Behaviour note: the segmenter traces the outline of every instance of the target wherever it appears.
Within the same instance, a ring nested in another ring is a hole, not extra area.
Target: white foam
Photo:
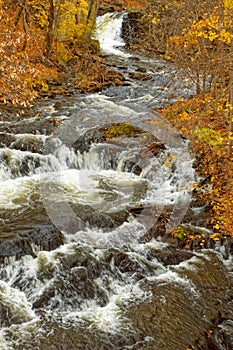
[[[102,51],[107,54],[114,54],[123,57],[130,57],[130,54],[126,53],[119,48],[124,48],[125,43],[121,36],[122,23],[124,14],[115,13],[111,14],[107,13],[107,14],[98,17],[96,24],[97,26],[95,36],[99,40]]]
[[[26,322],[33,319],[35,317],[35,313],[33,312],[31,304],[28,302],[26,298],[24,293],[19,291],[18,289],[11,288],[6,282],[2,281],[0,281],[0,292],[1,302],[4,306],[5,308],[9,309],[9,314],[13,316],[11,316],[11,320],[12,324]]]

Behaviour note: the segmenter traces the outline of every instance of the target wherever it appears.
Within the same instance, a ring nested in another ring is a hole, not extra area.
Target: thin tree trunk
[[[51,54],[52,50],[54,35],[54,28],[55,10],[54,2],[53,0],[49,0],[49,5],[48,22],[48,26],[46,38],[46,58],[48,59]]]
[[[232,153],[232,148],[233,144],[232,140],[233,134],[233,119],[232,121],[233,115],[233,42],[231,42],[230,55],[230,63],[229,82],[229,98],[228,117],[229,122],[228,133],[229,137],[227,138],[229,139],[228,146],[228,156],[231,157]]]
[[[90,27],[90,30],[92,30],[94,25],[95,25],[96,18],[99,5],[99,0],[90,0],[89,3],[89,7],[87,19],[87,23]]]

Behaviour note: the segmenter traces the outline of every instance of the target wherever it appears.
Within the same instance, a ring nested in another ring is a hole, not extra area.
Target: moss
[[[134,126],[129,122],[125,122],[127,123],[120,123],[112,125],[109,127],[105,127],[104,133],[104,137],[107,139],[110,139],[118,137],[135,137],[142,133],[143,131],[140,129]]]

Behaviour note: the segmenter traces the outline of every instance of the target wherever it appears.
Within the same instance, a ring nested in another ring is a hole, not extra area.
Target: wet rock
[[[67,320],[67,325],[64,325],[51,317],[45,317],[41,326],[47,331],[48,336],[47,337],[43,334],[38,350],[47,350],[48,348],[51,350],[116,350],[124,349],[126,345],[129,345],[131,350],[139,350],[144,349],[143,344],[148,344],[149,340],[143,340],[137,335],[129,328],[116,334],[110,330],[103,331],[102,329],[99,329],[97,325],[93,324],[87,320],[84,320],[78,327],[75,322],[70,321],[70,324]],[[54,332],[48,332],[52,328]],[[16,350],[20,350],[18,347]]]
[[[123,37],[125,44],[126,42],[126,47],[130,47],[132,45],[136,42],[136,38],[138,33],[138,19],[142,16],[140,12],[129,12],[128,15],[123,18],[122,31],[122,39]]]
[[[18,173],[19,171],[20,176],[26,176],[31,173],[32,168],[33,170],[40,167],[40,159],[32,156],[28,155],[21,161],[18,168]]]
[[[9,232],[9,235],[5,232],[0,244],[0,262],[4,262],[5,258],[12,256],[14,256],[19,259],[21,256],[28,255],[36,256],[35,247],[37,245],[37,249],[52,250],[64,243],[63,235],[52,225],[42,225],[30,230],[21,230],[17,229],[13,232]]]
[[[40,159],[38,155],[28,154],[22,154],[22,157],[17,157],[14,152],[8,149],[3,149],[0,155],[0,157],[1,165],[5,167],[8,171],[10,175],[12,178],[29,175],[30,173],[40,166]]]
[[[217,328],[211,336],[209,333],[209,338],[211,338],[212,343],[215,344],[217,349],[221,349],[221,347],[225,346],[225,349],[232,349],[233,347],[233,320],[231,319],[223,319],[222,322],[218,322],[218,326]]]
[[[37,153],[41,154],[43,151],[44,142],[41,140],[33,138],[33,135],[32,137],[28,136],[28,137],[17,139],[12,143],[11,144],[10,148],[13,149],[24,151],[32,152],[33,153]]]
[[[124,168],[123,170],[129,172],[131,172],[139,176],[141,174],[142,170],[141,166],[140,166],[137,164],[139,159],[140,158],[133,160],[135,161],[129,160],[125,161]]]
[[[108,300],[107,295],[103,288],[99,288],[99,286],[94,280],[99,277],[103,268],[98,260],[94,255],[91,248],[75,245],[66,252],[58,251],[54,254],[52,264],[54,265],[48,266],[46,256],[43,256],[43,252],[39,253],[37,261],[39,268],[37,278],[44,282],[45,278],[50,280],[49,284],[40,295],[34,297],[33,303],[34,309],[48,307],[51,309],[64,310],[73,310],[75,304],[76,309],[80,308],[84,299],[89,300],[94,299],[100,306],[104,306]]]
[[[16,140],[16,136],[12,134],[6,133],[1,133],[0,136],[0,148],[7,147],[8,147]]]
[[[94,209],[88,205],[72,204],[71,206],[74,212],[79,217],[81,221],[81,226],[84,228],[87,224],[93,227],[96,227],[108,230],[110,228],[114,228],[119,226],[124,223],[127,219],[129,214],[127,210],[123,210],[113,213],[103,213],[99,211]]]
[[[136,71],[143,73],[146,73],[147,71],[147,69],[143,67],[138,66],[137,68],[136,66]]]
[[[161,151],[166,150],[166,146],[164,144],[157,141],[158,142],[149,143],[149,144],[145,146],[145,150],[144,148],[140,153],[141,156],[146,157],[158,156],[160,152]]]
[[[158,278],[145,280],[139,282],[143,290],[150,293],[150,297],[146,300],[139,301],[133,305],[129,306],[127,314],[135,327],[141,332],[154,338],[156,342],[155,349],[166,350],[182,350],[187,348],[209,350],[209,346],[206,335],[210,329],[211,333],[216,327],[215,321],[219,314],[224,314],[227,319],[232,318],[233,307],[229,303],[232,297],[232,279],[229,275],[219,256],[213,252],[206,253],[206,255],[194,257],[187,262],[173,267],[171,271],[175,275],[160,275]],[[232,326],[228,325],[226,333],[226,338]],[[222,349],[216,342],[216,349]],[[182,278],[182,283],[175,278]],[[231,341],[230,337],[227,341]]]
[[[81,153],[88,152],[92,143],[100,143],[104,141],[104,130],[99,129],[97,128],[96,128],[88,130],[84,135],[81,135],[72,145],[73,148]]]
[[[135,127],[129,123],[118,123],[114,124],[110,124],[103,127],[98,128],[93,128],[89,130],[79,137],[72,145],[73,148],[81,153],[89,151],[90,147],[92,143],[101,143],[103,142],[113,140],[116,147],[117,145],[121,146],[121,151],[122,149],[124,140],[117,141],[116,138],[125,137],[137,137],[144,132],[140,129]],[[127,145],[128,141],[129,143],[128,139],[124,141]],[[112,149],[114,146],[112,143]],[[111,152],[111,147],[110,150]]]
[[[30,304],[27,301],[24,295],[20,294],[17,290],[13,289],[3,282],[1,282],[0,287],[0,327],[7,327],[13,325],[19,324],[30,321],[32,318],[32,313],[30,308]]]
[[[155,258],[164,265],[166,266],[173,265],[179,265],[180,263],[185,261],[189,259],[195,255],[190,251],[180,249],[176,249],[178,248],[172,246],[168,246],[161,249],[151,249],[148,253],[147,258],[150,260]]]
[[[101,0],[98,10],[98,16],[101,16],[107,13],[118,12],[120,12],[124,10],[124,7],[121,1],[119,0]]]
[[[144,277],[149,274],[153,275],[153,268],[151,267],[149,262],[145,261],[145,259],[140,259],[139,257],[137,258],[130,254],[116,249],[115,249],[111,251],[111,253],[107,255],[106,260],[107,265],[109,265],[114,272],[119,271],[123,273],[131,274],[135,276],[136,280],[142,279]]]
[[[0,132],[6,133],[6,134],[10,133],[15,134],[27,134],[30,138],[30,134],[39,135],[39,134],[44,135],[49,135],[54,132],[55,129],[61,124],[61,120],[54,115],[53,114],[53,110],[49,106],[47,111],[45,106],[43,111],[40,107],[39,110],[36,106],[29,109],[27,113],[23,115],[22,122],[18,122],[19,116],[17,115],[11,115],[12,120],[6,124],[2,123],[0,126]],[[34,119],[31,115],[35,115]],[[48,118],[48,111],[50,114]]]
[[[5,259],[9,257],[14,256],[18,258],[24,255],[30,255],[35,256],[35,254],[32,247],[31,242],[25,239],[13,239],[11,240],[7,240],[1,243],[0,244],[0,262],[3,263]]]

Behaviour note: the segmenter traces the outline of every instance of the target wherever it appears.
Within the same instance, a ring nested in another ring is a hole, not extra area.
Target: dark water
[[[107,55],[106,60],[125,76],[127,85],[119,87],[111,87],[99,94],[76,95],[43,101],[29,111],[1,111],[0,134],[0,178],[1,182],[0,195],[0,258],[1,262],[0,279],[0,314],[1,318],[0,349],[36,349],[40,350],[61,349],[146,349],[161,350],[214,349],[225,350],[233,348],[232,258],[229,246],[216,245],[215,249],[205,249],[193,252],[181,249],[168,238],[172,229],[182,222],[193,225],[204,225],[204,218],[201,205],[192,199],[193,184],[197,181],[188,142],[181,139],[177,132],[164,120],[152,112],[152,108],[174,101],[177,96],[185,97],[193,92],[189,82],[175,79],[175,73],[160,60],[152,60],[132,55],[124,50],[120,32],[123,16],[115,13],[100,30],[102,46]]]

